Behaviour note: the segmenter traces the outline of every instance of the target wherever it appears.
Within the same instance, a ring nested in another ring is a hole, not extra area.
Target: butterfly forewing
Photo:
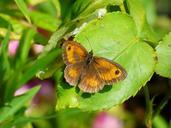
[[[85,61],[86,57],[88,54],[88,53],[85,48],[78,43],[77,43],[73,41],[68,41],[64,42],[64,43],[62,47],[63,51],[62,57],[63,55],[63,59],[65,63],[65,64],[70,65],[68,64],[73,64]]]
[[[106,85],[110,85],[117,81],[122,80],[126,77],[127,73],[126,72],[119,64],[115,63],[112,61],[102,57],[94,57],[93,60],[93,64],[99,75],[100,79],[102,79],[105,83]]]

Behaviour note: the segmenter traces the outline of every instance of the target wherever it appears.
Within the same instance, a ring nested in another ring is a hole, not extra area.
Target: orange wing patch
[[[76,68],[70,68],[68,71],[68,75],[74,78],[77,76],[78,72],[77,72]]]
[[[78,43],[77,43],[73,41],[68,41],[64,42],[64,43],[62,47],[63,49],[63,59],[65,63],[65,64],[69,65],[67,64],[73,64],[83,61],[85,61],[85,59],[88,53],[85,48]]]
[[[94,93],[100,90],[104,87],[104,82],[99,78],[101,77],[99,77],[97,72],[93,66],[94,65],[89,65],[88,67],[84,68],[82,73],[80,83],[78,85],[79,88],[84,92]]]
[[[109,60],[101,57],[94,57],[94,61],[93,65],[94,65],[100,77],[105,83],[105,84],[109,85],[112,84],[117,81],[122,80],[126,77],[127,73],[126,75],[126,72],[120,65]]]

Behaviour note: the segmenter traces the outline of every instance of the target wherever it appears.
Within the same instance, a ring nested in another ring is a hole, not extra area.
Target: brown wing
[[[87,65],[85,66],[81,75],[80,84],[79,82],[78,87],[84,92],[93,93],[97,92],[103,88],[104,87],[104,83],[102,79],[99,77],[98,73],[92,64]]]
[[[71,64],[67,66],[66,67],[64,71],[64,76],[66,81],[71,85],[76,86],[77,85],[80,78],[81,72],[82,72],[84,63],[83,62],[79,62],[81,63]]]
[[[62,47],[63,51],[62,55],[63,57],[63,59],[66,65],[73,64],[80,62],[85,61],[85,59],[88,54],[88,53],[84,47],[80,44],[76,42],[72,41],[68,41],[64,42],[64,43]]]
[[[105,58],[99,57],[94,57],[93,60],[93,64],[97,71],[99,75],[100,79],[104,81],[106,85],[110,85],[117,81],[122,80],[126,78],[127,74],[124,68],[120,65],[112,61]]]

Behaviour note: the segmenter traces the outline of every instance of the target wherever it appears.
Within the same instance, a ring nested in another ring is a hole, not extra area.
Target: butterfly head
[[[89,55],[93,56],[93,52],[92,49],[89,53]]]

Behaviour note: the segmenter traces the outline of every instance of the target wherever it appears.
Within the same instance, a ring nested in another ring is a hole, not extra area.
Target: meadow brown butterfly
[[[102,57],[93,56],[93,52],[92,51],[88,52],[87,51],[82,45],[74,41],[65,41],[62,46],[63,51],[62,55],[64,62],[66,65],[66,67],[64,71],[64,75],[65,79],[70,85],[75,86],[79,85],[78,86],[83,92],[94,93],[100,91],[98,90],[102,90],[105,85],[111,85],[116,82],[120,80],[122,80],[126,78],[127,74],[124,68],[118,64],[112,61]]]

